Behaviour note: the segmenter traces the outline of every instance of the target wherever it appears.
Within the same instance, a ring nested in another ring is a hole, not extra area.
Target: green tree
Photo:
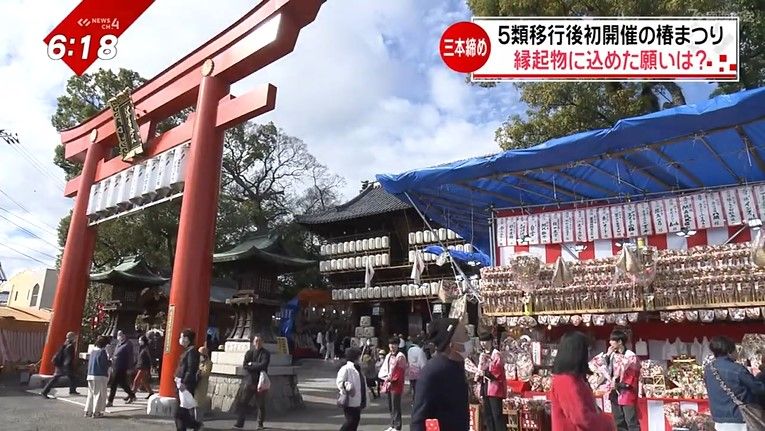
[[[682,90],[675,82],[567,83],[521,83],[515,85],[520,91],[521,99],[528,107],[525,118],[515,114],[507,119],[496,132],[496,140],[503,149],[524,148],[541,143],[549,139],[587,130],[608,127],[619,119],[652,112],[686,103]],[[735,0],[728,2],[713,0],[694,0],[687,2],[671,0],[587,0],[542,1],[521,0],[466,0],[475,16],[684,16],[699,15],[720,16],[737,14],[741,21],[740,65],[741,81],[737,83],[724,83],[719,86],[716,93],[728,93],[765,84],[765,3],[761,0]]]
[[[306,255],[314,252],[307,244],[305,233],[291,226],[292,214],[322,209],[337,202],[337,190],[342,184],[342,178],[332,174],[309,153],[306,145],[302,140],[288,135],[274,125],[243,124],[228,130],[225,136],[225,147],[216,232],[216,249],[220,250],[234,245],[248,234],[263,229],[281,229],[293,237],[289,240],[302,245],[295,252]],[[138,254],[142,255],[155,267],[168,270],[172,267],[176,243],[181,199],[148,208],[137,213],[100,224],[93,260],[95,268],[115,265],[122,257]],[[106,107],[109,99],[127,88],[134,89],[146,81],[134,71],[120,69],[117,73],[102,69],[95,73],[71,78],[67,83],[66,94],[58,98],[58,107],[52,118],[53,125],[59,130],[71,128],[96,114]],[[56,149],[55,162],[71,179],[80,173],[81,166],[63,159],[63,146]],[[168,129],[184,121],[189,109],[158,124],[158,133]],[[59,230],[59,244],[64,245],[71,216],[61,219]]]

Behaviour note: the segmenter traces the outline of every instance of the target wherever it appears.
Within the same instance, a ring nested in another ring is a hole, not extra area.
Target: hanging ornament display
[[[526,253],[516,255],[510,264],[511,270],[513,274],[515,282],[522,291],[527,292],[532,292],[537,286],[539,282],[539,275],[542,264],[539,258],[533,255]]]
[[[573,277],[567,265],[562,256],[559,256],[555,264],[553,275],[551,281],[552,286],[556,287],[560,287],[569,286],[573,281]]]

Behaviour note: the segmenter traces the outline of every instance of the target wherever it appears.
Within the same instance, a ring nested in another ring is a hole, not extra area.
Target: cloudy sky
[[[350,199],[358,189],[360,180],[373,178],[376,173],[396,172],[494,152],[498,149],[493,140],[494,130],[508,115],[525,110],[511,84],[489,90],[465,85],[463,76],[447,70],[438,56],[438,40],[446,26],[470,17],[463,0],[329,0],[322,8],[316,21],[303,31],[293,53],[233,87],[233,94],[241,94],[260,83],[271,82],[279,88],[276,110],[257,120],[273,122],[308,144],[310,151],[333,171],[347,179],[344,195]],[[71,208],[72,201],[63,197],[63,174],[52,162],[54,148],[60,139],[49,121],[71,72],[65,64],[48,59],[42,39],[76,6],[79,0],[1,0],[0,11],[0,128],[17,132],[22,145],[13,147],[0,143],[0,262],[8,276],[26,268],[52,265],[58,252],[54,230],[60,218]],[[118,56],[111,61],[98,61],[89,69],[129,67],[148,79],[213,36],[253,7],[254,0],[229,0],[214,2],[195,0],[159,0],[120,38]],[[689,102],[705,99],[711,87],[702,83],[685,86]]]

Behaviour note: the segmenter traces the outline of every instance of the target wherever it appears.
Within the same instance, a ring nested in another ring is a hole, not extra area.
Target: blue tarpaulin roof
[[[548,207],[597,201],[604,203],[628,200],[634,201],[679,192],[765,181],[765,87],[716,97],[694,105],[686,105],[619,121],[611,128],[589,131],[551,140],[531,148],[510,151],[402,173],[377,175],[377,179],[387,191],[408,202],[407,193],[426,216],[454,230],[484,252],[489,252],[489,221],[492,209]]]

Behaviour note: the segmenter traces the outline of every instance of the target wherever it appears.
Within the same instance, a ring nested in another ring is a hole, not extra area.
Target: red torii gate
[[[177,341],[183,328],[193,328],[201,341],[205,339],[209,306],[210,282],[224,133],[226,129],[274,109],[277,88],[269,83],[237,98],[229,94],[231,85],[291,52],[301,29],[314,20],[324,0],[263,0],[237,22],[131,93],[145,150],[143,157],[151,157],[191,140],[179,226],[169,304],[160,394],[166,398],[175,394],[174,370],[182,350]],[[105,110],[81,124],[61,133],[66,159],[85,162],[80,176],[69,181],[65,190],[65,196],[76,196],[62,261],[47,340],[43,354],[40,373],[47,376],[53,373],[52,359],[68,331],[80,332],[91,261],[97,229],[89,226],[86,213],[91,185],[133,166],[118,157],[106,161],[105,156],[118,143],[112,112]],[[184,123],[155,137],[156,123],[193,105],[197,108]]]

